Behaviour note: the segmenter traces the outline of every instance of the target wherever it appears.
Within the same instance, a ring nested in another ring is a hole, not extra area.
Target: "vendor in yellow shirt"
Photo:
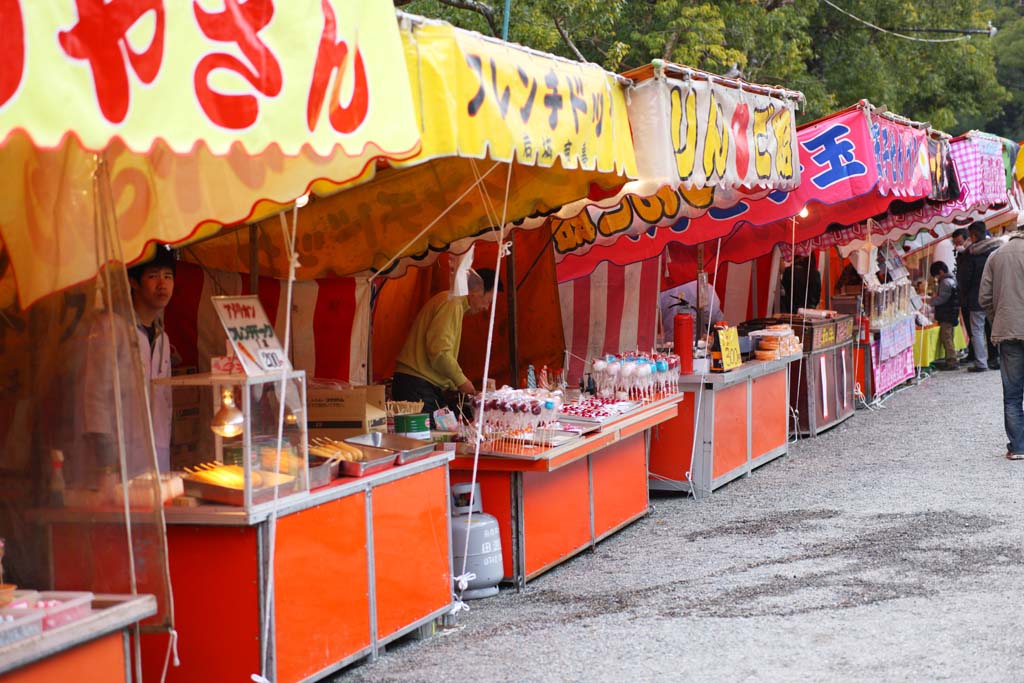
[[[394,401],[424,401],[424,411],[430,413],[446,405],[444,394],[445,390],[455,390],[472,396],[477,390],[459,366],[458,359],[461,340],[463,318],[467,313],[474,315],[487,312],[490,308],[496,273],[488,268],[468,273],[468,296],[451,296],[449,291],[442,291],[431,298],[416,317],[402,350],[398,355],[392,390]],[[503,290],[499,281],[498,290]]]

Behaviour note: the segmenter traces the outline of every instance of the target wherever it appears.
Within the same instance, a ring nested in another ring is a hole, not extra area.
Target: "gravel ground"
[[[1024,679],[1024,528],[1017,517],[1024,501],[1024,463],[1005,460],[999,372],[973,373],[940,373],[889,398],[878,411],[862,411],[825,435],[793,445],[789,454],[699,501],[679,496],[654,497],[651,515],[528,585],[522,594],[506,589],[497,597],[475,602],[454,628],[427,639],[394,644],[376,663],[355,666],[336,681],[386,681],[855,680],[939,680],[1018,681]]]

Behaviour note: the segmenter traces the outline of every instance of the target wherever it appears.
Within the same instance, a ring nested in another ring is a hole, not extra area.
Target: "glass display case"
[[[155,380],[158,384],[170,385],[175,392],[198,393],[197,400],[212,407],[212,412],[200,411],[198,421],[198,455],[183,469],[184,493],[204,503],[239,506],[246,508],[308,491],[309,487],[308,445],[306,413],[306,380],[304,371],[288,371],[285,381],[282,439],[278,450],[278,426],[282,414],[280,398],[282,379],[279,373],[256,376],[237,374],[190,374]]]

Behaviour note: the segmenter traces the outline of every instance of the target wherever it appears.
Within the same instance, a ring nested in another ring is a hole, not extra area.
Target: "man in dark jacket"
[[[963,263],[966,257],[966,250],[970,242],[970,234],[967,228],[958,228],[951,233],[951,241],[954,247],[955,257],[954,269],[953,273],[958,279],[963,271]],[[963,297],[960,297],[960,311],[963,319],[969,326],[970,314],[965,305]],[[966,355],[967,362],[974,364],[975,361],[973,348],[968,344]]]
[[[783,270],[781,286],[781,307],[784,312],[795,313],[801,308],[813,309],[817,307],[821,298],[821,274],[814,268],[809,256],[796,256],[792,265]]]
[[[944,362],[936,366],[941,370],[954,370],[959,369],[959,363],[955,347],[954,338],[955,328],[958,324],[959,314],[959,300],[956,279],[950,274],[945,262],[937,261],[930,266],[930,274],[937,279],[937,292],[931,303],[933,307],[935,318],[940,327],[940,339],[945,353]]]
[[[969,314],[969,323],[971,343],[974,352],[975,364],[969,368],[970,373],[988,370],[988,346],[985,332],[986,322],[986,314],[979,302],[979,292],[982,276],[987,258],[1002,244],[999,240],[989,236],[984,221],[976,221],[969,228],[971,243],[967,248],[961,261],[958,265],[957,280],[963,306]]]

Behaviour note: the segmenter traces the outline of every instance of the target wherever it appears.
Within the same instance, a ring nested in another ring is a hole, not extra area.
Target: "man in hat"
[[[446,404],[443,393],[447,390],[455,390],[468,395],[476,394],[475,386],[465,375],[458,362],[464,316],[482,314],[489,310],[495,285],[495,272],[489,268],[469,273],[468,282],[469,293],[465,296],[451,296],[449,291],[442,291],[431,298],[416,317],[402,350],[398,356],[392,388],[393,399],[403,401],[424,401],[424,410],[430,413]],[[497,285],[499,292],[502,288],[499,281]]]

